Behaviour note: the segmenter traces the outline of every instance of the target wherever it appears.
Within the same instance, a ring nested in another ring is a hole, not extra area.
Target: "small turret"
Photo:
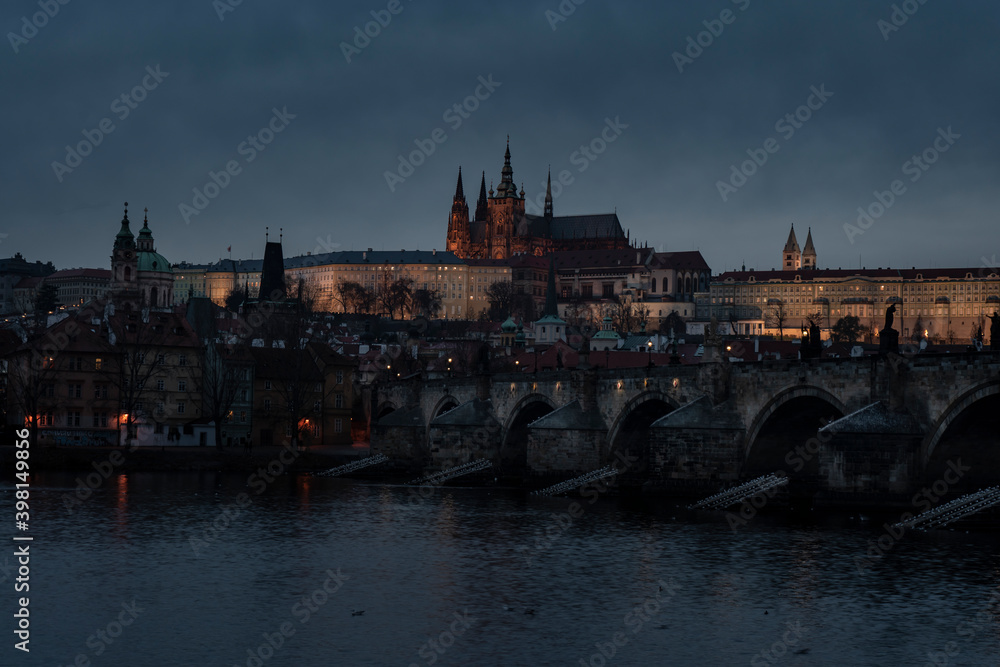
[[[811,227],[810,227],[807,235],[807,239],[801,256],[802,260],[802,268],[807,269],[817,269],[817,255],[811,235]]]
[[[793,271],[801,268],[802,262],[801,252],[794,231],[794,225],[792,225],[789,236],[784,248],[782,265],[784,271]]]

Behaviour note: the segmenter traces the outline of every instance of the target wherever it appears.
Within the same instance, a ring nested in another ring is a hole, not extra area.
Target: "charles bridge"
[[[911,494],[940,477],[954,460],[968,469],[956,489],[974,489],[1000,482],[1000,353],[942,354],[730,363],[719,350],[709,348],[702,363],[627,369],[584,368],[396,381],[380,386],[373,418],[372,452],[386,454],[395,465],[426,471],[442,470],[480,458],[491,459],[501,475],[536,485],[579,475],[616,461],[633,461],[618,479],[627,486],[665,494],[694,495],[761,474],[783,471],[790,476],[790,490],[839,501]]]

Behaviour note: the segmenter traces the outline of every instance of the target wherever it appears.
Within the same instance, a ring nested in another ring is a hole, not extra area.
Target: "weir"
[[[894,528],[916,528],[924,530],[943,527],[962,519],[1000,504],[1000,487],[990,487],[980,491],[960,497],[945,504],[922,513],[910,519],[895,524]]]
[[[606,466],[599,469],[572,479],[532,492],[532,495],[549,496],[557,495],[569,492],[591,482],[617,475],[619,471],[612,466]]]
[[[475,461],[419,478],[408,483],[408,485],[415,486],[436,486],[455,478],[491,468],[493,465],[491,461],[486,459],[480,459]]]
[[[722,491],[687,507],[690,509],[721,509],[741,502],[756,495],[779,487],[788,483],[788,476],[771,473],[757,478],[733,488]]]
[[[333,477],[346,474],[377,465],[389,461],[389,457],[383,454],[375,454],[375,455],[363,458],[357,461],[343,465],[335,467],[325,471],[317,473],[318,476],[329,476]]]

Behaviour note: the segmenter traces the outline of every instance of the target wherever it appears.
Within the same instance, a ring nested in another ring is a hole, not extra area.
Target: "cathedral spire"
[[[807,236],[806,242],[802,252],[802,264],[803,268],[817,268],[817,255],[811,235],[811,228],[810,226]]]
[[[508,135],[506,148],[504,158],[504,165],[502,169],[502,175],[501,182],[497,188],[497,196],[501,198],[504,197],[517,197],[517,189],[512,177],[513,171],[510,162],[509,139]]]
[[[794,228],[792,224],[788,238],[784,247],[782,256],[783,264],[783,270],[788,271],[797,270],[802,268],[802,254],[795,235]]]
[[[464,192],[462,176],[461,167],[460,165],[458,173],[457,184],[455,196],[455,201],[465,201]]]
[[[544,206],[544,217],[550,219],[553,217],[553,203],[551,191],[551,170],[549,169],[547,180],[547,185]]]
[[[791,225],[790,233],[786,242],[784,250],[786,252],[799,252],[800,248],[799,248],[794,230],[794,224]]]
[[[480,190],[475,212],[475,221],[485,221],[488,214],[488,205],[485,178],[485,172],[483,170]]]

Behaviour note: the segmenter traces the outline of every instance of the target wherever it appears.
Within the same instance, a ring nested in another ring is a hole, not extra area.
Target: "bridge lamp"
[[[672,384],[673,388],[678,388],[680,384],[680,382],[679,378],[675,378],[672,380]]]

